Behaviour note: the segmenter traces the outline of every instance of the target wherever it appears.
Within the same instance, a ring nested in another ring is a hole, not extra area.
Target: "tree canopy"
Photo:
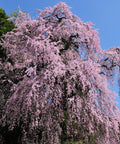
[[[6,20],[9,18],[6,14],[4,10],[1,8],[0,9],[0,36],[2,36],[2,34],[5,34],[10,31],[15,27],[13,23],[13,22]]]
[[[9,18],[6,14],[4,10],[1,8],[0,9],[0,39],[1,41],[1,37],[5,34],[10,31],[14,28],[15,28],[15,26],[13,22],[6,20]],[[3,51],[3,49],[0,45],[0,59],[1,57],[3,61],[4,60],[6,59],[6,54],[4,49]]]
[[[24,13],[20,10],[18,16],[8,19],[15,22],[16,28],[6,34],[4,39],[1,43],[2,46],[6,51],[8,59],[11,59],[11,62],[0,63],[1,75],[0,74],[1,83],[5,83],[4,88],[0,87],[1,94],[0,99],[1,103],[0,108],[0,124],[2,132],[0,132],[3,138],[3,141],[7,141],[6,136],[12,144],[18,142],[18,143],[27,141],[31,144],[35,143],[56,144],[62,143],[73,138],[74,141],[81,140],[85,143],[116,144],[119,140],[119,131],[120,113],[114,101],[115,93],[108,88],[108,83],[112,84],[114,79],[113,78],[120,65],[120,47],[114,47],[106,51],[101,49],[100,42],[97,30],[95,30],[91,22],[84,23],[81,19],[74,15],[70,11],[68,6],[64,3],[60,2],[52,8],[47,8],[44,10],[39,10],[39,19],[33,21],[28,14]],[[16,132],[17,136],[13,134]],[[15,136],[14,141],[13,140],[14,135]],[[93,142],[93,136],[95,139]]]

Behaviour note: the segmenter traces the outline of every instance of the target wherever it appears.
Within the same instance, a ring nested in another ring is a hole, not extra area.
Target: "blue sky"
[[[74,14],[81,18],[81,20],[85,22],[90,21],[94,24],[95,24],[95,28],[99,29],[100,44],[103,49],[108,49],[114,46],[116,46],[114,47],[120,46],[120,5],[120,0],[63,0],[65,1],[61,0],[0,0],[0,7],[4,9],[6,13],[7,14],[13,10],[14,10],[20,6],[21,10],[24,11],[29,12],[31,16],[35,16],[37,13],[34,11],[37,9],[42,9],[42,10],[46,7],[50,6],[52,7],[58,3],[58,2],[62,1],[64,2],[72,8],[71,10],[73,14]],[[113,88],[118,94],[118,91],[117,80]],[[120,98],[116,99],[120,102]]]

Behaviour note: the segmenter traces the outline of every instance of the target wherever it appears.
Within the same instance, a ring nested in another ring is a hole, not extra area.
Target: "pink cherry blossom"
[[[4,127],[7,126],[9,131],[13,130],[17,127],[19,127],[21,131],[21,142],[23,143],[27,141],[32,144],[36,143],[36,144],[40,143],[44,144],[48,142],[51,144],[58,144],[62,142],[60,138],[66,133],[67,138],[73,138],[74,140],[78,140],[82,139],[80,133],[82,133],[85,142],[87,143],[90,135],[93,134],[96,139],[96,142],[102,144],[116,144],[119,140],[119,131],[120,115],[119,110],[115,104],[114,100],[115,96],[114,92],[108,88],[108,84],[113,84],[114,76],[118,72],[117,70],[120,66],[120,47],[116,48],[114,47],[106,51],[102,50],[100,46],[100,40],[98,35],[98,31],[94,29],[91,22],[84,23],[84,22],[70,12],[69,8],[65,3],[61,2],[52,8],[47,8],[44,10],[37,10],[40,12],[38,20],[32,20],[29,15],[24,13],[20,9],[18,17],[9,19],[15,23],[16,27],[12,32],[8,32],[4,37],[4,41],[0,43],[6,51],[8,57],[13,63],[8,62],[0,63],[1,66],[4,70],[6,75],[8,75],[9,83],[11,83],[11,94],[6,101],[2,108],[2,115],[0,118],[0,126]],[[17,77],[18,81],[14,82],[9,73],[16,70],[20,71],[13,74]],[[5,95],[1,93],[1,101],[5,99]]]

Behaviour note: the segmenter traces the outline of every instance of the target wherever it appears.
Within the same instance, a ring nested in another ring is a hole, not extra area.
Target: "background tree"
[[[2,34],[5,34],[10,31],[14,28],[16,27],[14,25],[13,22],[6,20],[9,18],[6,14],[4,10],[1,8],[0,9],[0,36],[2,36]]]
[[[1,8],[0,9],[0,41],[3,34],[5,34],[10,31],[14,28],[15,28],[15,24],[14,26],[13,22],[6,20],[9,18],[6,14],[4,10]],[[4,49],[0,46],[0,59],[1,57],[4,62],[6,58],[6,54]]]
[[[111,49],[108,51],[103,51],[99,44],[98,32],[92,27],[92,23],[84,23],[76,16],[71,13],[68,6],[64,3],[61,2],[52,8],[48,8],[43,11],[40,11],[39,20],[31,20],[28,14],[19,11],[18,17],[9,19],[15,22],[16,27],[13,31],[6,34],[5,39],[1,44],[6,50],[8,58],[12,59],[12,64],[9,62],[1,63],[1,65],[5,70],[7,76],[5,77],[3,72],[0,76],[1,82],[6,81],[12,85],[7,91],[9,90],[7,97],[1,87],[1,94],[0,101],[2,102],[1,106],[0,125],[2,130],[1,134],[4,142],[19,143],[24,143],[27,141],[32,144],[35,143],[42,143],[59,144],[71,139],[75,141],[82,140],[86,143],[94,143],[107,144],[111,143],[116,144],[119,140],[119,128],[120,116],[119,111],[113,100],[115,95],[108,87],[108,80],[110,84],[115,71],[114,69],[118,66],[120,60],[119,53],[116,53],[116,48]],[[111,69],[111,62],[116,63],[115,67]],[[111,77],[109,77],[108,73],[112,73]],[[106,56],[110,60],[106,61]]]

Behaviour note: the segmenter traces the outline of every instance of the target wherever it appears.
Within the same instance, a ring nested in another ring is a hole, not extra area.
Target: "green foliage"
[[[82,143],[84,142],[82,140],[78,141],[75,142],[72,138],[69,142],[63,142],[63,144],[84,144],[86,143]]]
[[[67,137],[68,139],[67,129],[67,125],[68,113],[65,109],[64,111],[64,115],[63,122],[61,124],[62,129],[61,140],[62,144],[65,140],[66,142]]]
[[[30,143],[26,141],[25,144],[29,144]]]
[[[19,13],[19,9],[15,9],[15,11],[11,10],[13,11],[9,12],[9,17],[17,17]],[[24,12],[22,13],[26,13],[28,12]]]
[[[90,144],[97,144],[96,141],[95,137],[92,133],[89,137],[88,135],[88,140]]]
[[[19,12],[19,9],[15,9],[15,11],[11,10],[13,11],[9,12],[9,16],[11,17],[15,16],[13,17],[17,17]]]
[[[11,22],[7,20],[7,19],[10,17],[6,15],[5,11],[1,8],[0,9],[0,40],[1,42],[1,37],[4,33],[5,34],[10,31],[14,28],[15,28],[15,27],[14,23]],[[5,60],[7,56],[6,55],[5,49],[3,49],[0,45],[0,58],[2,58],[3,62]]]
[[[5,34],[10,31],[14,28],[15,28],[15,25],[11,22],[7,20],[7,19],[10,17],[6,15],[5,11],[1,8],[0,9],[0,36],[1,38],[2,34]]]

